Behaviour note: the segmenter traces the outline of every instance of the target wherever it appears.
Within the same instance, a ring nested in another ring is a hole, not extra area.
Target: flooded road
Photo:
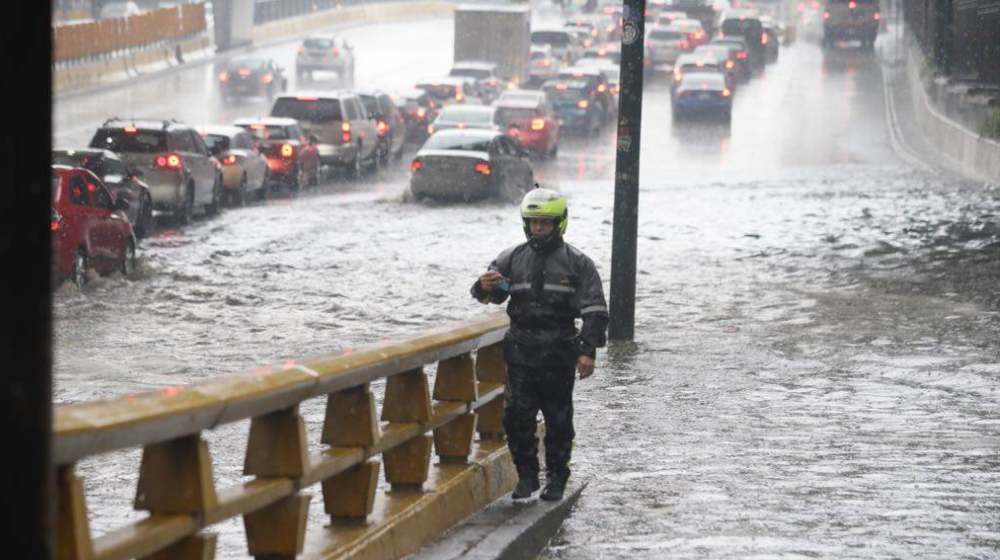
[[[574,473],[591,483],[545,558],[990,558],[1000,549],[1000,413],[997,406],[1000,235],[996,213],[998,192],[977,184],[912,168],[896,157],[888,142],[880,65],[875,55],[849,50],[825,54],[813,44],[800,43],[783,50],[780,61],[737,91],[732,126],[709,122],[671,123],[669,93],[663,81],[648,84],[644,109],[636,341],[599,352],[596,377],[578,384]],[[56,292],[55,396],[62,404],[199,381],[296,357],[336,352],[487,311],[468,297],[468,286],[500,250],[524,239],[516,206],[499,200],[464,206],[406,203],[407,158],[395,168],[357,182],[330,181],[296,198],[277,197],[178,229],[167,223],[140,247],[141,265],[137,276],[98,278],[82,291],[66,284]],[[571,216],[566,239],[592,256],[606,283],[609,278],[614,159],[614,131],[607,127],[592,138],[564,138],[557,160],[534,164],[538,181],[567,193]],[[57,145],[81,144],[106,114],[151,111],[193,123],[226,121],[268,110],[265,99],[223,107],[213,86],[211,64],[163,78],[177,95],[150,109],[150,83],[102,95],[69,98],[56,105]],[[358,85],[399,89],[424,76],[445,73],[452,59],[448,20],[346,30],[359,55]],[[118,489],[135,485],[137,450],[82,464],[97,535],[137,516]],[[246,425],[208,433],[219,488],[239,480]],[[245,555],[241,522],[220,524],[220,559]],[[318,401],[303,407],[312,442],[317,441],[324,408]],[[295,44],[266,49],[289,69]],[[326,521],[317,495],[309,512],[314,531]]]

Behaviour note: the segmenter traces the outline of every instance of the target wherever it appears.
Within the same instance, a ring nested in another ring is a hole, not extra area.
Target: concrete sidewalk
[[[408,557],[414,560],[510,560],[537,557],[562,525],[587,485],[587,481],[575,481],[571,480],[563,500],[558,502],[548,502],[538,499],[537,492],[531,500],[513,501],[508,494],[451,529],[435,542],[422,548],[419,552]]]

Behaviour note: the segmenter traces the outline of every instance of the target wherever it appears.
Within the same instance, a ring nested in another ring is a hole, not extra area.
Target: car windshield
[[[485,79],[490,77],[491,75],[490,71],[486,69],[470,68],[453,68],[450,73],[451,76],[462,76],[471,77],[477,79]]]
[[[224,135],[207,134],[202,137],[210,152],[215,153],[220,153],[229,149],[230,143],[229,137]]]
[[[536,31],[531,33],[531,42],[534,43],[548,44],[557,47],[566,47],[570,41],[570,37],[568,33],[564,31]]]
[[[439,118],[442,122],[454,122],[484,124],[492,122],[494,115],[494,111],[480,106],[449,106],[442,111]]]
[[[90,143],[90,147],[106,149],[118,153],[158,153],[167,151],[167,142],[166,133],[162,131],[147,131],[141,130],[129,131],[119,128],[103,128],[98,130]]]
[[[449,135],[437,134],[430,137],[423,146],[423,149],[450,150],[475,151],[488,151],[490,142],[487,138],[458,135]]]
[[[291,98],[279,98],[272,109],[271,116],[291,118],[299,120],[318,123],[342,120],[339,101],[335,99],[313,99]]]
[[[656,41],[671,41],[684,39],[684,35],[682,32],[673,30],[654,30],[649,33],[648,39]]]
[[[335,45],[334,39],[324,38],[309,38],[304,41],[303,46],[307,49],[313,50],[328,49],[332,49]]]
[[[265,140],[286,140],[290,138],[287,126],[257,124],[250,125],[240,125],[250,132],[256,139]]]

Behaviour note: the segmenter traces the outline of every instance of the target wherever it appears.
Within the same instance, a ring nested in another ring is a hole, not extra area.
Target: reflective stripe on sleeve
[[[590,313],[603,313],[607,314],[607,310],[606,306],[602,305],[593,305],[581,309],[580,314],[583,315]]]
[[[510,286],[510,291],[514,291],[529,290],[531,289],[531,283],[516,283]]]
[[[576,291],[573,287],[556,284],[551,284],[547,283],[543,285],[543,289],[550,291],[568,293],[573,293]]]

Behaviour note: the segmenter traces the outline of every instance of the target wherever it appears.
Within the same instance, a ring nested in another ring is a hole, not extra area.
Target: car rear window
[[[369,115],[380,110],[378,106],[378,101],[376,97],[371,95],[359,95],[359,96],[366,111]]]
[[[223,135],[208,134],[203,136],[203,139],[210,152],[216,153],[216,151],[221,152],[229,150],[230,146],[230,137]]]
[[[330,39],[322,38],[311,38],[305,40],[303,44],[305,48],[313,50],[326,49],[330,49],[334,47],[334,40]]]
[[[537,116],[536,109],[528,108],[501,107],[497,109],[497,120],[505,125],[515,122],[520,122],[532,119]]]
[[[424,144],[423,149],[453,150],[472,151],[489,151],[489,140],[481,138],[473,138],[457,135],[447,135],[437,134],[431,136]]]
[[[748,33],[759,33],[761,29],[761,25],[759,20],[750,18],[742,19],[733,18],[725,20],[722,25],[722,33],[729,35],[744,35]]]
[[[531,42],[534,43],[548,44],[557,47],[564,47],[568,45],[570,41],[570,37],[569,33],[560,31],[537,31],[531,33]]]
[[[654,40],[666,41],[673,40],[679,40],[684,39],[684,34],[678,31],[664,30],[654,30],[649,33],[649,39]]]
[[[272,109],[271,116],[293,118],[299,120],[319,123],[343,120],[338,99],[311,99],[289,98],[279,98]]]
[[[722,90],[725,86],[723,78],[720,74],[706,73],[695,73],[693,74],[686,74],[681,83],[681,88],[690,89]]]
[[[416,87],[425,91],[426,91],[430,97],[440,100],[450,99],[456,95],[456,86],[447,84],[421,84]]]
[[[158,153],[168,151],[167,144],[167,136],[165,131],[153,131],[143,130],[129,131],[119,128],[103,128],[98,130],[90,143],[90,147],[106,149],[120,153]]]

